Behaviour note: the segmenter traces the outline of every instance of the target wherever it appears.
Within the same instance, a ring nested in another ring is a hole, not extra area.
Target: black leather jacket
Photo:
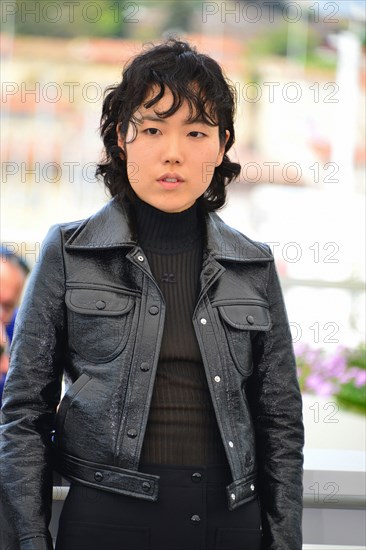
[[[149,500],[158,499],[159,477],[139,472],[139,459],[149,412],[164,325],[165,306],[163,297],[152,275],[144,252],[132,237],[126,207],[113,200],[86,221],[53,226],[44,242],[42,258],[34,269],[18,316],[3,404],[0,449],[1,463],[0,476],[3,504],[14,527],[21,550],[42,550],[52,548],[47,528],[51,505],[51,456],[55,456],[57,468],[68,478],[90,486]],[[267,246],[252,241],[228,226],[214,213],[207,217],[207,235],[200,278],[200,292],[192,320],[200,348],[214,408],[233,479],[227,490],[227,506],[232,510],[259,495],[262,511],[264,550],[301,550],[303,432],[300,396],[290,333],[281,291],[272,256]],[[57,411],[63,372],[71,384]]]

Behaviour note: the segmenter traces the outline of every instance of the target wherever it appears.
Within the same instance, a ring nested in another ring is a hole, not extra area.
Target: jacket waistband
[[[232,481],[232,476],[229,466],[213,465],[184,465],[162,464],[140,463],[139,468],[139,472],[144,472],[160,477],[159,486],[172,486],[191,487],[192,480],[197,482],[216,485],[221,485],[228,486]]]
[[[119,494],[138,497],[147,500],[156,501],[158,496],[159,482],[159,476],[149,474],[107,465],[103,465],[75,457],[58,451],[55,455],[55,469],[68,480],[73,481],[95,488]]]
[[[156,501],[158,497],[160,475],[156,475],[133,470],[124,469],[113,466],[103,465],[58,452],[55,456],[55,469],[68,480],[77,482],[84,485],[111,492],[140,498],[151,501]],[[244,479],[234,481],[226,487],[227,502],[229,510],[233,510],[250,501],[256,498],[258,494],[257,490],[256,475],[254,474]]]

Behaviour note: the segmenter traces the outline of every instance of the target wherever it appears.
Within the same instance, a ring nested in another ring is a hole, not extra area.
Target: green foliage
[[[319,349],[315,350],[306,345],[298,346],[295,350],[299,381],[301,391],[326,396],[334,396],[341,407],[362,414],[366,414],[366,343],[362,343],[353,350],[340,347],[331,355],[325,354],[324,350]]]
[[[177,0],[165,0],[137,2],[125,0],[71,0],[67,2],[61,0],[14,0],[14,7],[6,11],[4,31],[11,29],[13,21],[15,34],[63,37],[69,38],[78,37],[124,37],[134,35],[137,31],[142,32],[144,25],[142,14],[151,9],[161,9],[164,14],[168,14],[166,29],[179,29],[186,31],[190,29],[191,21],[194,11],[200,8],[201,2],[194,0],[184,2]],[[159,28],[155,30],[160,34],[165,29]],[[145,23],[149,26],[148,15]],[[15,12],[15,16],[10,14]]]
[[[335,55],[333,59],[331,58],[327,58],[320,54],[316,50],[307,56],[306,63],[307,66],[317,69],[332,70],[336,70],[337,62]]]
[[[339,392],[336,396],[336,400],[341,407],[358,413],[365,414],[366,410],[365,399],[365,387],[356,387],[353,382],[349,382],[344,384],[340,387]]]
[[[355,350],[351,350],[348,355],[348,365],[352,367],[357,367],[361,369],[366,370],[366,345],[365,343],[361,343]]]
[[[341,406],[346,407],[357,412],[364,413],[366,407],[365,403],[366,399],[366,388],[365,384],[357,386],[351,381],[342,385],[337,396],[337,400]],[[349,369],[356,369],[361,372],[366,370],[366,344],[361,344],[358,348],[350,351],[347,358],[347,362]]]
[[[199,2],[188,1],[188,2],[173,0],[168,0],[164,2],[164,9],[169,11],[169,17],[168,22],[166,26],[169,29],[181,29],[185,31],[189,31],[191,22],[191,19],[195,6]]]
[[[253,38],[248,45],[248,53],[251,60],[255,63],[262,57],[271,56],[279,56],[284,57],[289,56],[294,60],[305,64],[305,65],[322,69],[334,69],[336,63],[335,59],[327,59],[319,52],[318,48],[322,39],[315,29],[302,20],[295,23],[291,23],[274,26],[272,30],[263,32]]]
[[[54,0],[50,2],[46,0],[16,0],[15,5],[14,29],[16,34],[62,37],[121,37],[125,35],[126,27],[130,20],[138,18],[138,4],[133,2],[128,3],[123,0],[93,0],[93,2],[77,1],[65,2],[61,0]],[[11,15],[7,15],[4,30],[9,26]]]
[[[289,39],[292,40],[292,46],[295,57],[302,54],[302,44],[306,42],[306,54],[313,50],[319,43],[320,39],[312,28],[302,21],[295,23],[289,23],[274,27],[273,30],[268,31],[268,29],[263,33],[254,38],[250,46],[251,53],[261,56],[268,55],[273,55],[286,56],[288,52]]]

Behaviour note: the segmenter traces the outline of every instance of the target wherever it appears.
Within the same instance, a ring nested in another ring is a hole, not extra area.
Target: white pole
[[[357,129],[357,122],[358,118],[357,109],[359,102],[359,87],[358,83],[360,55],[360,44],[356,35],[348,30],[339,34],[337,38],[338,60],[337,64],[336,83],[339,88],[337,92],[338,103],[334,113],[334,129],[331,140],[332,162],[336,163],[339,169],[339,183],[336,187],[340,190],[346,189],[351,193],[355,187],[355,181],[354,158],[356,145]]]

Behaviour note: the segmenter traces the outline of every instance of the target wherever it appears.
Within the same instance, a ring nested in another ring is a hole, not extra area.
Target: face
[[[156,113],[168,110],[173,101],[171,92],[167,89],[165,94],[159,102],[147,109],[141,106],[134,115],[138,120],[136,138],[129,143],[133,135],[133,129],[130,124],[126,139],[118,135],[118,143],[126,155],[128,176],[131,186],[139,198],[158,209],[171,213],[183,211],[193,205],[197,198],[201,196],[210,185],[215,168],[221,164],[224,154],[225,142],[220,145],[218,126],[210,126],[203,121],[193,123],[189,121],[189,108],[186,101],[171,117],[159,119]],[[152,90],[146,101],[156,95],[156,91]],[[230,135],[226,130],[226,141]]]
[[[8,324],[11,320],[15,309],[19,302],[25,279],[25,277],[19,268],[8,261],[4,261],[0,260],[0,324]]]

